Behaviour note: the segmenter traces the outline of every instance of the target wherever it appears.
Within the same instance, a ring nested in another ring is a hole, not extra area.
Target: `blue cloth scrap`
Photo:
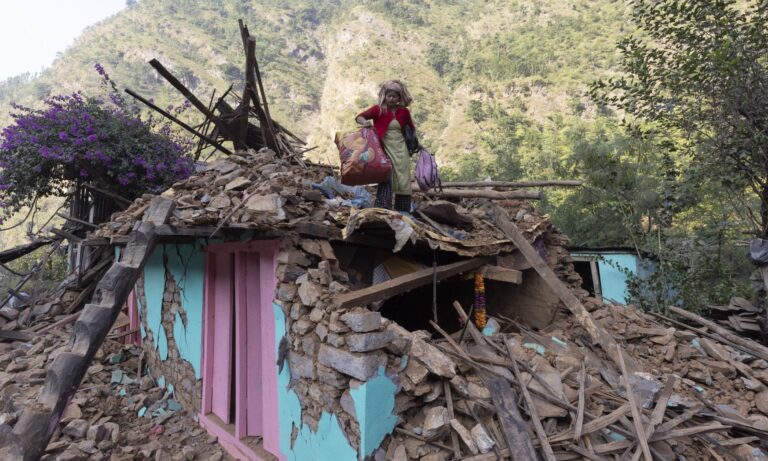
[[[357,208],[368,208],[372,206],[373,202],[371,195],[363,186],[349,186],[342,184],[333,176],[327,176],[319,183],[313,183],[311,188],[321,191],[326,198],[332,199],[338,196],[346,197],[351,196],[353,198],[344,200],[340,203],[345,206],[351,206]]]

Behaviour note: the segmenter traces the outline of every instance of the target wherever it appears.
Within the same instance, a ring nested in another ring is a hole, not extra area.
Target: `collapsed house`
[[[89,252],[87,264],[74,275],[79,291],[63,289],[1,325],[0,340],[13,340],[18,347],[0,350],[0,388],[6,400],[0,419],[0,459],[17,460],[55,459],[49,441],[59,449],[87,434],[93,454],[133,440],[99,411],[89,422],[74,416],[89,399],[72,397],[98,361],[113,361],[100,348],[117,325],[126,330],[113,336],[140,345],[144,352],[128,371],[114,371],[108,386],[120,391],[106,400],[149,419],[164,420],[157,391],[135,399],[131,394],[158,384],[235,458],[247,460],[475,460],[738,459],[763,460],[768,430],[768,349],[691,313],[673,307],[672,312],[704,328],[694,327],[666,316],[602,302],[581,287],[582,280],[565,246],[567,239],[524,198],[540,198],[540,193],[490,190],[496,183],[466,183],[482,190],[417,193],[413,215],[372,208],[369,192],[364,187],[347,188],[334,181],[332,168],[306,162],[290,139],[298,140],[271,119],[254,54],[255,42],[241,22],[247,77],[242,99],[234,109],[222,100],[207,107],[155,59],[150,64],[207,117],[200,133],[128,89],[129,93],[227,155],[162,194],[141,197],[85,238],[61,234]],[[163,459],[162,451],[143,450],[140,455]],[[51,337],[61,337],[72,322],[70,339],[64,343]],[[232,141],[238,152],[228,151],[222,141]],[[20,390],[37,397],[20,402]],[[185,450],[183,459],[195,459],[194,451]],[[135,459],[132,451],[117,459]]]
[[[214,163],[160,196],[146,195],[88,237],[88,245],[115,248],[119,259],[105,275],[74,326],[72,341],[52,354],[37,403],[27,406],[12,429],[3,430],[2,459],[38,459],[95,353],[124,303],[146,358],[146,372],[172,395],[237,459],[354,460],[538,459],[604,459],[624,453],[647,459],[765,459],[761,446],[768,438],[768,350],[751,341],[733,338],[723,331],[662,327],[654,317],[630,307],[606,305],[588,296],[565,248],[566,239],[526,201],[471,199],[449,202],[419,196],[416,215],[349,206],[362,190],[349,191],[326,179],[332,171],[322,166],[300,167],[266,149],[239,153]],[[486,328],[478,328],[472,306],[485,306]]]

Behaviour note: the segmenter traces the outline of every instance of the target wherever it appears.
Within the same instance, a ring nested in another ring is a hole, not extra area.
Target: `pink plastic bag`
[[[367,127],[360,130],[344,134],[336,133],[335,141],[340,153],[340,171],[342,184],[351,186],[382,183],[389,180],[392,164],[383,148],[375,130]]]

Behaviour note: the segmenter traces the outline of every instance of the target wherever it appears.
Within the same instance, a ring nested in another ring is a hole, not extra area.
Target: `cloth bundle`
[[[340,171],[342,184],[351,186],[382,183],[389,180],[392,167],[391,161],[384,150],[375,130],[367,127],[360,130],[344,134],[336,133],[335,141],[340,153]]]

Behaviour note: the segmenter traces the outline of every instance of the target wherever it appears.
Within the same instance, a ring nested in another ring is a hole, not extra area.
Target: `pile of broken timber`
[[[462,331],[449,335],[436,322],[431,325],[444,339],[412,345],[403,383],[404,395],[395,401],[402,422],[386,445],[386,460],[403,461],[410,459],[512,460],[589,460],[768,459],[761,449],[768,439],[768,349],[748,340],[736,340],[723,331],[700,336],[688,329],[663,328],[649,315],[630,307],[606,306],[590,298],[578,299],[549,269],[498,207],[494,219],[571,312],[540,332],[533,332],[514,322],[516,333],[484,335],[469,320],[460,305],[453,303],[458,315],[466,324],[471,339],[465,344]],[[416,344],[419,332],[411,334]]]
[[[766,459],[764,454],[750,459],[768,439],[768,390],[768,363],[754,358],[751,362],[735,354],[739,351],[704,338],[701,354],[682,358],[666,352],[668,346],[683,353],[684,344],[694,338],[689,332],[657,327],[636,328],[626,350],[620,356],[618,365],[600,358],[600,351],[585,344],[575,325],[554,324],[550,333],[529,331],[518,325],[518,333],[483,335],[470,321],[465,341],[458,333],[450,335],[434,324],[442,339],[429,342],[433,351],[411,353],[418,359],[409,362],[404,374],[409,378],[403,383],[404,395],[395,405],[408,409],[399,415],[405,421],[397,428],[386,447],[388,460],[404,461],[434,454],[434,459],[489,460],[503,459],[524,460],[579,460]],[[608,327],[651,323],[647,316],[631,307],[613,306],[599,307],[594,300],[593,313],[603,321],[615,315],[616,322],[601,321]],[[732,370],[744,377],[736,382],[753,388],[740,394],[738,384],[719,383],[711,388],[703,384],[699,364],[710,364],[714,373],[729,375],[725,359],[731,354],[743,361]],[[437,377],[429,365],[444,360],[456,363],[456,373]],[[632,350],[634,369],[628,369],[624,359]],[[455,302],[456,314],[466,319],[465,311]]]
[[[720,324],[730,329],[743,336],[758,340],[763,339],[763,332],[760,326],[760,318],[761,314],[760,309],[755,306],[749,301],[740,297],[735,297],[730,300],[729,304],[724,306],[712,305],[708,306],[709,310],[708,317],[716,321]]]
[[[155,228],[166,223],[174,208],[174,202],[166,198],[156,197],[152,202],[142,221],[136,224],[120,261],[115,262],[98,282],[91,303],[86,305],[74,326],[69,346],[58,353],[48,367],[43,388],[35,403],[27,406],[11,432],[0,434],[0,459],[14,461],[39,459],[43,453],[68,404],[78,388],[97,351],[113,326],[155,246],[156,240]]]

